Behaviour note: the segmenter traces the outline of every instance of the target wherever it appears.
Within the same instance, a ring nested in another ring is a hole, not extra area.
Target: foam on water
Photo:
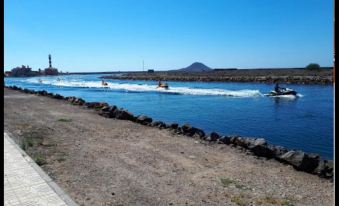
[[[143,84],[118,83],[113,83],[109,82],[107,86],[102,86],[101,81],[81,81],[73,80],[69,81],[61,80],[58,81],[54,79],[50,80],[46,79],[41,81],[41,83],[50,85],[68,87],[73,87],[96,88],[100,88],[104,89],[105,88],[113,90],[118,90],[128,92],[155,92],[172,94],[195,95],[214,95],[234,97],[259,97],[264,95],[258,90],[236,90],[214,89],[195,88],[185,87],[170,87],[169,89],[157,88],[156,89],[157,85]],[[27,81],[31,83],[40,83],[39,80],[37,79],[28,79]]]

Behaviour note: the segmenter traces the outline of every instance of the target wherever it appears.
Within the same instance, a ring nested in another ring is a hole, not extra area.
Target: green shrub
[[[320,65],[315,63],[311,63],[305,67],[307,68],[305,69],[315,71],[316,70],[320,70]]]

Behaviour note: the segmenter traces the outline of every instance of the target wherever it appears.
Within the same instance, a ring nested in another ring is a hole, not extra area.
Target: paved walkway
[[[45,206],[76,206],[76,204],[52,181],[30,157],[14,143],[14,141],[4,132],[4,200],[6,205]]]

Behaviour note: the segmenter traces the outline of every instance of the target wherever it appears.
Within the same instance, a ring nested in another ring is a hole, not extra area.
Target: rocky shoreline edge
[[[316,175],[322,178],[325,178],[333,181],[333,172],[334,164],[332,160],[321,159],[318,154],[308,153],[298,150],[290,150],[284,147],[280,146],[269,145],[264,138],[257,138],[221,135],[215,132],[213,132],[207,135],[203,130],[186,124],[179,126],[177,123],[167,124],[161,121],[153,121],[152,118],[145,115],[134,116],[131,112],[122,108],[118,108],[116,105],[111,106],[107,103],[103,102],[87,102],[81,98],[78,98],[73,96],[65,97],[59,94],[50,93],[44,90],[40,91],[36,91],[28,89],[24,89],[16,86],[4,86],[6,88],[23,92],[29,94],[35,94],[41,96],[45,96],[60,100],[66,101],[73,105],[81,106],[98,111],[98,114],[106,118],[113,118],[123,120],[127,120],[147,126],[155,127],[161,129],[168,129],[179,135],[184,135],[189,137],[203,140],[210,143],[231,145],[232,146],[241,148],[253,155],[270,159],[274,159],[282,163],[293,166],[294,169]]]

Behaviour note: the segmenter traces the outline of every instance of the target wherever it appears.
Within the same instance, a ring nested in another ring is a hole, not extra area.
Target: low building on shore
[[[58,69],[54,68],[45,68],[44,70],[44,74],[47,75],[58,75],[59,73],[58,74]]]
[[[27,65],[28,66],[23,65],[20,67],[16,67],[11,70],[10,75],[10,76],[17,77],[25,77],[32,76],[34,75],[31,68]]]

